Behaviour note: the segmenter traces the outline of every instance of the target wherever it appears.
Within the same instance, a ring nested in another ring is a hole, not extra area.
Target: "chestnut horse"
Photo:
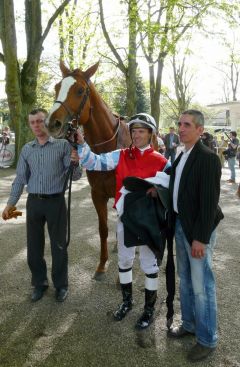
[[[49,114],[46,124],[51,135],[58,138],[65,137],[67,124],[75,119],[78,125],[83,125],[84,136],[92,151],[98,154],[100,153],[112,151],[116,149],[129,146],[131,141],[129,131],[125,122],[119,118],[116,118],[96,90],[90,78],[96,71],[98,67],[98,63],[89,68],[84,72],[79,69],[71,71],[62,63],[60,63],[60,68],[62,72],[63,78],[55,87],[56,94],[57,98]],[[91,194],[93,203],[97,212],[99,225],[99,230],[101,245],[100,261],[95,273],[95,278],[100,281],[106,270],[106,263],[108,259],[108,254],[107,239],[108,235],[107,214],[107,203],[109,199],[115,196],[115,170],[106,172],[87,171],[88,180],[91,187]]]

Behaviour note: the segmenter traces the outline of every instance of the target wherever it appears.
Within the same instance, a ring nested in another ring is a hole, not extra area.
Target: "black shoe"
[[[153,321],[154,309],[145,309],[142,315],[138,320],[135,326],[136,328],[136,329],[140,330],[148,328],[152,322]]]
[[[168,334],[168,336],[178,338],[180,338],[191,335],[193,335],[195,334],[184,329],[182,325],[179,326],[173,327],[169,329]]]
[[[192,348],[188,354],[187,358],[191,361],[193,362],[202,360],[206,358],[211,354],[213,353],[216,348],[212,348],[204,346],[198,343],[195,343],[197,344],[193,347]]]
[[[115,320],[117,321],[121,321],[132,308],[133,302],[131,301],[126,301],[122,303],[114,313],[113,315]]]
[[[66,288],[59,288],[57,289],[56,290],[56,295],[55,293],[56,301],[59,302],[63,302],[67,297],[68,293],[68,289]]]
[[[31,300],[32,302],[36,302],[42,298],[44,294],[44,293],[48,287],[46,286],[42,287],[35,287],[33,291],[31,296]]]

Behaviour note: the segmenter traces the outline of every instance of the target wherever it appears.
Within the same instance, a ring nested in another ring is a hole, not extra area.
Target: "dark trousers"
[[[61,196],[52,198],[42,199],[29,196],[27,200],[27,261],[32,274],[32,285],[36,287],[40,287],[48,284],[46,262],[44,258],[45,238],[44,228],[46,222],[50,239],[52,260],[52,280],[55,288],[59,288],[63,287],[67,288],[68,284],[68,257],[66,245],[66,238],[67,222],[65,198],[62,194]]]
[[[165,151],[165,158],[168,159],[169,159],[170,156],[171,159],[171,163],[173,163],[175,159],[176,155],[176,153],[175,149],[169,149]]]

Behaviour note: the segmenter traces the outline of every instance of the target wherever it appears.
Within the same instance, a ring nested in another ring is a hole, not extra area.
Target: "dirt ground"
[[[133,327],[143,307],[144,277],[140,270],[137,258],[134,267],[134,291],[135,307],[121,323],[112,321],[112,313],[121,299],[120,292],[116,286],[117,272],[117,255],[114,251],[116,215],[109,202],[109,258],[108,271],[104,281],[98,282],[93,279],[99,256],[99,243],[97,217],[91,201],[87,180],[85,176],[78,182],[73,184],[72,207],[71,243],[69,249],[69,296],[63,304],[56,303],[52,284],[43,299],[35,304],[31,303],[30,275],[26,262],[25,207],[26,194],[22,195],[17,208],[23,211],[23,217],[6,222],[0,220],[0,367],[51,367],[55,366],[92,367],[135,367],[186,367],[191,365],[186,359],[186,353],[194,342],[193,336],[180,341],[166,338],[166,306],[164,302],[166,294],[165,286],[164,263],[161,271],[159,285],[159,295],[156,310],[156,319],[148,331],[136,332]],[[230,174],[226,167],[223,171],[221,197],[221,204],[225,217],[218,229],[218,239],[214,256],[214,268],[216,273],[219,314],[219,345],[214,355],[204,362],[197,363],[196,366],[233,367],[240,367],[240,309],[239,305],[240,295],[240,248],[239,231],[240,201],[235,195],[237,185],[227,184],[226,180]],[[4,208],[14,176],[14,169],[0,169],[0,212]],[[175,302],[175,321],[180,321],[178,290]],[[50,279],[51,258],[49,250],[49,240],[46,244],[46,255]],[[240,170],[237,169],[238,183],[240,179]]]

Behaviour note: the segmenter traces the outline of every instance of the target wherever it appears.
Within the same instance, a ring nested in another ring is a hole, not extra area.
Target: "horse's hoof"
[[[106,279],[106,273],[104,272],[98,272],[96,271],[93,277],[93,279],[97,280],[98,281],[102,281]]]

